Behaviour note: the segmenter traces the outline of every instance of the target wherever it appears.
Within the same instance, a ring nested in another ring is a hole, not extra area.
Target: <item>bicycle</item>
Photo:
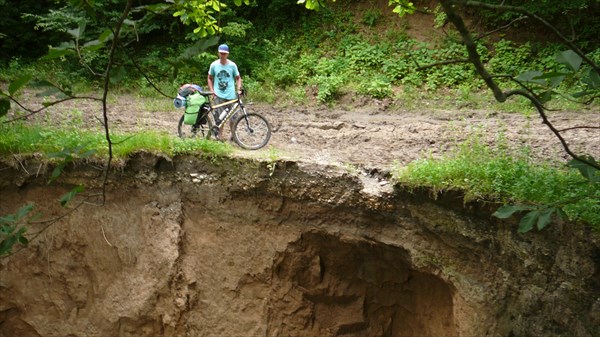
[[[196,122],[192,125],[185,124],[185,111],[178,124],[178,135],[182,138],[198,137],[198,135],[204,138],[209,139],[214,138],[219,139],[219,131],[232,117],[237,116],[232,126],[232,140],[241,147],[245,149],[254,150],[264,147],[269,141],[272,133],[272,129],[270,124],[265,117],[257,113],[247,111],[242,98],[244,92],[235,99],[214,105],[211,98],[213,93],[208,91],[197,90],[196,92],[205,97],[207,104],[202,105],[199,110]],[[231,104],[224,117],[217,116],[217,108],[227,106]]]

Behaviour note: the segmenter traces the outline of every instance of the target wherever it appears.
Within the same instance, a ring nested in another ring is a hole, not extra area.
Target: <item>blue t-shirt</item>
[[[208,74],[213,76],[213,88],[215,93],[218,97],[223,99],[232,100],[237,97],[236,90],[236,83],[235,78],[240,75],[237,65],[233,61],[227,60],[227,64],[222,65],[219,60],[215,60],[210,66]]]

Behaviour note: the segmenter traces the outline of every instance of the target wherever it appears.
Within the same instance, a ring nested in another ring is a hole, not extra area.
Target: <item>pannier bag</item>
[[[184,116],[184,124],[188,125],[192,125],[196,124],[196,123],[201,106],[206,102],[206,98],[199,93],[195,92],[195,93],[189,95],[185,101],[186,106]]]

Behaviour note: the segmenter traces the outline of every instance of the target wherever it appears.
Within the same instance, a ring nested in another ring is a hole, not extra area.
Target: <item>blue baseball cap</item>
[[[221,44],[218,48],[218,52],[221,53],[229,53],[229,49],[228,45],[224,44]]]

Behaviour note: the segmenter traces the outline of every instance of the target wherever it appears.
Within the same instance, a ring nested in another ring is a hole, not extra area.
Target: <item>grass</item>
[[[0,155],[41,153],[46,154],[60,152],[66,149],[78,149],[82,151],[94,151],[96,158],[100,160],[108,158],[108,145],[103,133],[86,131],[75,128],[51,128],[28,125],[21,123],[15,123],[8,125],[0,123]],[[115,133],[111,138],[113,145],[113,157],[117,159],[127,157],[134,152],[145,151],[169,155],[202,153],[211,156],[224,156],[232,151],[231,146],[223,143],[201,139],[189,139],[183,140],[164,133],[148,131],[131,134],[123,134]]]
[[[465,201],[492,201],[500,203],[543,205],[562,208],[570,220],[591,224],[596,230],[600,230],[600,183],[591,184],[576,170],[550,163],[533,162],[525,153],[510,154],[506,149],[491,149],[474,137],[463,144],[456,152],[439,159],[424,159],[412,162],[408,166],[394,169],[394,179],[409,188],[428,187],[436,193],[452,190],[462,190],[465,194]]]

